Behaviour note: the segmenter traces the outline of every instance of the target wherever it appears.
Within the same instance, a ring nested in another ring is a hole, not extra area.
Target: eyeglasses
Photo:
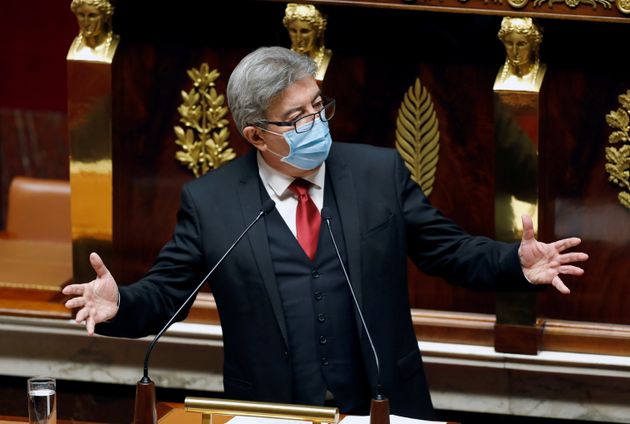
[[[255,125],[266,125],[271,124],[284,127],[293,127],[296,133],[304,133],[309,131],[313,128],[315,120],[319,117],[320,120],[324,122],[330,121],[334,115],[336,102],[334,99],[322,96],[322,101],[323,105],[320,110],[314,113],[308,114],[291,121],[275,121],[261,120],[256,122]]]

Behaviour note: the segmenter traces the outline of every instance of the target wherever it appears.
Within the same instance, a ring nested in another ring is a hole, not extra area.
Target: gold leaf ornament
[[[592,9],[596,9],[597,5],[601,5],[605,9],[610,9],[615,0],[533,0],[533,7],[540,7],[542,4],[547,3],[550,9],[554,3],[560,3],[564,2],[565,5],[572,9],[577,7],[582,4],[591,6]]]
[[[405,94],[398,113],[396,128],[396,137],[395,145],[411,174],[412,179],[421,187],[425,195],[429,196],[433,189],[439,154],[439,137],[438,122],[431,97],[426,88],[422,86],[418,78]]]
[[[217,69],[210,71],[207,63],[202,63],[199,69],[191,69],[186,72],[194,84],[190,91],[180,91],[183,102],[177,109],[183,126],[175,126],[174,130],[176,137],[175,143],[181,147],[180,151],[176,152],[175,157],[179,162],[193,172],[196,178],[212,170],[237,157],[235,153],[229,145],[229,131],[227,127],[229,122],[226,118],[229,109],[225,105],[225,96],[216,92],[215,81],[220,75]]]
[[[605,156],[606,160],[605,169],[608,174],[608,180],[623,189],[617,196],[621,204],[628,209],[630,209],[630,90],[629,90],[618,97],[621,107],[608,113],[605,118],[607,123],[613,130],[608,139],[610,146],[605,148]]]
[[[630,13],[630,0],[552,0],[531,0],[533,7],[541,7],[546,3],[550,9],[553,8],[553,4],[558,3],[562,3],[569,8],[574,9],[581,5],[589,6],[593,9],[596,9],[599,4],[605,9],[611,9],[613,3],[616,3],[619,11],[626,14]],[[515,9],[522,9],[530,3],[530,0],[507,0],[508,4]],[[494,4],[501,4],[502,0],[494,0]],[[469,0],[459,0],[463,3],[465,3]],[[488,5],[488,0],[484,0],[484,4]]]

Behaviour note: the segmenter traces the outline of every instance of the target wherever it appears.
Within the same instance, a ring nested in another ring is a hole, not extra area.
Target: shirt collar
[[[271,167],[263,158],[259,151],[257,154],[257,162],[259,170],[259,174],[263,183],[270,187],[277,196],[281,198],[292,193],[288,189],[288,188],[295,178],[287,175]],[[325,161],[317,170],[310,174],[301,178],[308,181],[317,189],[323,189],[325,178]]]

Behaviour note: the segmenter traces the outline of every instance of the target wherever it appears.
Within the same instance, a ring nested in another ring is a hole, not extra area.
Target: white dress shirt
[[[259,175],[269,196],[276,203],[276,208],[295,237],[297,237],[296,220],[296,212],[298,201],[296,195],[288,188],[295,178],[282,173],[269,166],[258,151],[257,160],[259,171]],[[312,173],[301,178],[308,181],[312,184],[309,189],[309,194],[316,206],[318,210],[322,210],[324,198],[325,170],[325,163],[323,163],[319,169]]]

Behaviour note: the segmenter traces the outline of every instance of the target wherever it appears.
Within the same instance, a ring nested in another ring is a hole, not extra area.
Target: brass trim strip
[[[317,423],[337,423],[339,420],[339,412],[337,408],[272,403],[243,401],[208,398],[187,397],[185,400],[185,410],[191,412],[199,412],[205,414],[213,414],[247,416],[299,420]]]

